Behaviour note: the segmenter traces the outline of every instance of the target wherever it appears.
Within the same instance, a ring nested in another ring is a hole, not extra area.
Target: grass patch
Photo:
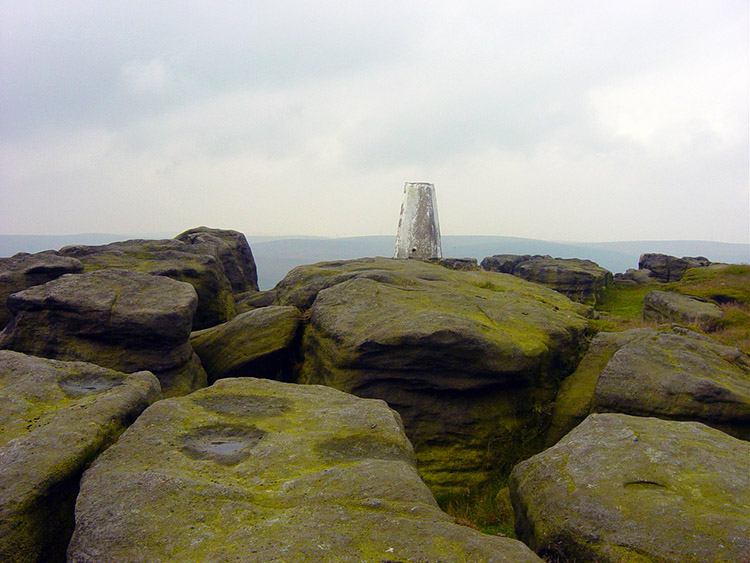
[[[450,495],[437,499],[443,511],[453,517],[456,523],[467,526],[487,534],[515,538],[514,521],[513,511],[507,493],[507,476],[481,486],[476,490],[460,495]]]
[[[705,268],[695,268],[688,270],[680,281],[664,285],[665,290],[669,290],[706,299],[719,304],[732,304],[750,306],[750,265],[716,265]]]
[[[663,284],[656,283],[640,286],[624,286],[614,285],[607,288],[595,307],[599,318],[590,321],[590,331],[594,333],[602,331],[614,332],[654,325],[642,321],[643,304],[646,293],[654,290],[669,291],[698,297],[717,304],[724,312],[724,318],[716,331],[709,333],[712,338],[724,344],[736,347],[750,355],[750,265],[717,265],[707,267],[689,269],[680,281]],[[699,330],[694,327],[686,327],[695,330]]]
[[[514,516],[507,489],[507,484],[511,471],[515,465],[544,449],[544,442],[551,418],[551,410],[537,407],[533,411],[533,417],[527,424],[512,431],[504,432],[492,441],[492,447],[497,453],[492,460],[492,476],[484,483],[475,488],[459,494],[440,494],[435,497],[442,510],[454,518],[456,523],[468,526],[487,534],[515,538]]]
[[[624,287],[618,286],[611,286],[606,288],[596,306],[596,311],[607,313],[630,321],[642,318],[643,304],[645,295],[649,292],[660,288],[659,284],[650,284],[643,286]]]
[[[590,327],[593,333],[605,331],[612,332],[644,327],[642,316],[645,295],[649,292],[661,288],[657,283],[643,286],[611,286],[605,289],[595,307],[599,317],[590,321]]]
[[[724,317],[721,322],[719,329],[711,333],[711,336],[719,342],[738,348],[745,353],[750,355],[750,306],[738,304],[724,304],[719,306],[724,312]]]

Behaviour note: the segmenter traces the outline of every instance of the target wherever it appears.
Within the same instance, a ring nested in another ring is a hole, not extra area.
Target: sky
[[[200,225],[238,230],[250,235],[305,235],[322,236],[395,235],[405,181],[434,183],[443,235],[494,235],[570,241],[681,240],[748,242],[750,208],[748,0],[611,0],[363,1],[359,0],[181,1],[4,0],[0,5],[0,234],[42,234],[178,232]]]

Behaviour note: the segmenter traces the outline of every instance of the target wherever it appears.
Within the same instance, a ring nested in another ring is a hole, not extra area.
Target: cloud
[[[154,94],[156,95],[164,93],[168,85],[169,80],[167,67],[161,59],[157,58],[146,62],[135,60],[130,61],[122,66],[120,73],[120,77],[127,88],[134,93],[144,95]]]
[[[0,9],[9,31],[0,35],[0,120],[0,196],[15,203],[0,219],[7,230],[50,229],[60,233],[99,229],[161,231],[208,223],[253,232],[286,232],[300,234],[381,234],[394,232],[403,181],[432,181],[437,185],[441,219],[447,234],[481,233],[589,240],[621,238],[714,238],[740,241],[747,237],[748,98],[747,5],[731,1],[597,3],[593,1],[500,3],[484,1],[395,3],[298,2],[160,3],[82,3],[46,12],[9,0]],[[66,213],[56,216],[44,198],[48,192],[64,197]]]

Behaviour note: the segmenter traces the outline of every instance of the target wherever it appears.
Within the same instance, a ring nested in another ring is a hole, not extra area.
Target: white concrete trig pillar
[[[394,258],[405,259],[411,258],[423,260],[442,257],[441,240],[434,184],[428,183],[416,183],[406,182],[405,186],[396,239]]]

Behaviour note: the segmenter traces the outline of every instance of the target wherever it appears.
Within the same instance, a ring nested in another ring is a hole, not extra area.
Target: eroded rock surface
[[[208,243],[192,245],[178,240],[130,240],[98,246],[69,246],[61,249],[59,253],[77,258],[84,264],[86,272],[108,269],[121,269],[161,276],[188,283],[194,287],[198,297],[198,306],[193,321],[193,329],[198,330],[226,322],[235,316],[236,312],[231,285],[225,273],[222,261],[211,253]]]
[[[644,253],[640,257],[638,266],[640,270],[649,270],[651,277],[659,281],[668,282],[679,281],[689,268],[710,266],[711,262],[706,257],[686,257],[678,258],[674,256],[656,253]]]
[[[301,321],[301,315],[296,307],[269,306],[246,312],[219,326],[191,333],[190,341],[208,376],[209,383],[228,377],[251,377],[266,378],[291,382],[295,349]]]
[[[647,322],[688,324],[706,331],[714,330],[719,327],[724,314],[721,308],[714,304],[701,299],[672,292],[658,291],[651,291],[644,296],[643,320]]]
[[[612,273],[589,260],[553,258],[549,256],[511,255],[496,255],[482,260],[481,265],[484,270],[510,274],[526,280],[542,284],[563,294],[573,300],[583,303],[594,304],[607,286],[612,283],[613,279]]]
[[[192,250],[212,255],[219,260],[235,294],[251,291],[258,291],[257,269],[251,249],[244,234],[234,230],[216,229],[205,227],[199,227],[183,232],[174,238],[191,246]]]
[[[151,373],[141,372],[129,375],[82,362],[65,362],[38,358],[11,351],[0,351],[0,559],[5,562],[64,561],[66,547],[73,530],[74,506],[81,474],[91,461],[123,432],[148,405],[161,398],[159,383]]]
[[[484,535],[456,524],[442,512],[415,470],[411,446],[405,436],[399,417],[381,401],[364,400],[321,386],[302,386],[249,378],[225,379],[190,396],[165,400],[153,405],[85,474],[76,508],[76,528],[68,553],[68,562],[184,561],[311,562],[493,562],[540,561],[526,546],[514,540]]]
[[[537,425],[547,422],[558,380],[574,368],[586,325],[586,308],[547,288],[510,276],[485,272],[461,272],[418,261],[367,259],[323,264],[295,268],[275,289],[281,301],[296,304],[312,303],[311,317],[303,338],[304,361],[299,381],[326,385],[364,397],[384,399],[402,415],[409,438],[415,446],[422,474],[434,491],[459,492],[478,485],[496,467],[494,459],[508,447],[538,431]]]
[[[0,349],[8,349],[43,357],[72,361],[85,361],[127,373],[144,370],[152,371],[159,379],[165,396],[188,393],[206,384],[206,376],[189,342],[192,320],[197,304],[196,292],[190,285],[164,277],[123,270],[100,270],[93,273],[65,275],[44,285],[36,286],[12,295],[7,302],[13,316],[11,322],[0,335]]]
[[[44,284],[65,274],[74,273],[79,273],[83,271],[83,264],[77,259],[60,255],[52,250],[33,254],[20,253],[8,258],[0,258],[0,330],[9,322],[12,315],[6,306],[6,299],[11,294],[38,285]]]
[[[750,552],[750,475],[747,463],[750,458],[750,444],[699,423],[670,421],[619,414],[593,414],[555,446],[514,467],[509,483],[518,536],[540,554],[564,561],[699,563],[710,561],[744,562]]]
[[[601,333],[597,335],[575,372],[562,383],[557,397],[547,444],[554,443],[592,412],[616,412],[669,419],[699,421],[743,439],[750,439],[750,359],[736,348],[722,345],[705,336],[685,330],[681,334],[650,329],[635,329],[619,333]]]

